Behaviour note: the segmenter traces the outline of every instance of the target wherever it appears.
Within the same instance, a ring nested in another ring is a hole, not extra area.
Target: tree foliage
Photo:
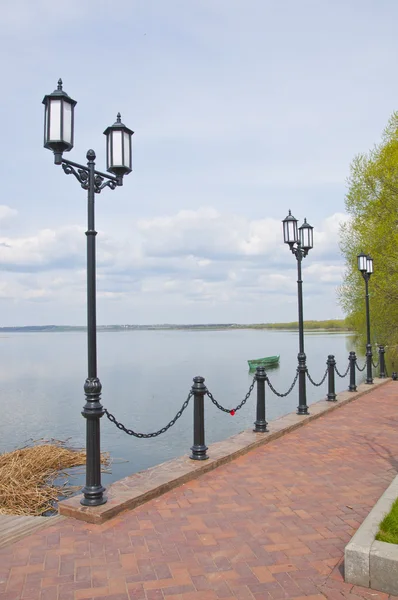
[[[391,116],[380,143],[368,153],[356,156],[352,162],[349,180],[349,188],[345,202],[347,211],[350,218],[341,228],[340,237],[340,247],[346,261],[346,268],[343,283],[339,290],[339,301],[347,317],[348,324],[360,334],[363,343],[366,335],[365,283],[357,267],[357,255],[361,252],[372,255],[374,266],[374,272],[369,282],[370,316],[372,342],[389,345],[391,349],[398,343],[398,181],[398,111]]]

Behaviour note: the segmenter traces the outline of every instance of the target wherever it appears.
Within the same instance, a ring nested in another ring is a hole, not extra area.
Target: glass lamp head
[[[59,78],[57,89],[53,92],[45,96],[42,102],[45,107],[44,130],[44,147],[53,151],[55,155],[55,161],[59,164],[61,160],[63,152],[69,151],[73,148],[74,140],[74,108],[77,102],[71,98],[62,88],[62,80]]]
[[[107,170],[117,176],[121,176],[122,177],[132,171],[132,136],[134,132],[124,125],[121,121],[121,116],[119,112],[116,121],[113,125],[108,127],[104,132],[107,138]]]

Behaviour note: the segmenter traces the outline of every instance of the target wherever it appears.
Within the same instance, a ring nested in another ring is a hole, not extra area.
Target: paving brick
[[[346,584],[343,577],[343,557],[345,545],[395,475],[393,457],[398,455],[398,439],[396,435],[396,384],[389,383],[313,422],[204,475],[102,525],[91,525],[68,518],[0,550],[0,600],[217,600],[274,600],[290,598],[317,600],[387,600],[387,595]],[[383,447],[377,445],[378,431],[383,431]]]

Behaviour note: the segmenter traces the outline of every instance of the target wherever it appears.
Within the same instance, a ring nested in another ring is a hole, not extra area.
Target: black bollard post
[[[329,355],[327,360],[328,372],[328,388],[327,401],[336,401],[335,384],[335,367],[336,363],[334,355]]]
[[[386,377],[385,368],[385,350],[384,345],[379,345],[379,372],[379,376],[380,378],[384,378]]]
[[[350,375],[349,392],[353,392],[357,391],[356,382],[356,360],[357,362],[356,354],[354,351],[350,351],[349,355],[350,367]]]
[[[265,393],[265,384],[267,377],[264,367],[258,366],[256,369],[256,373],[255,377],[257,384],[257,401],[256,420],[254,423],[255,427],[253,431],[256,432],[262,432],[260,433],[268,432],[267,426],[268,424],[266,420]]]
[[[205,460],[209,458],[207,454],[207,447],[205,443],[204,406],[204,396],[207,391],[207,389],[204,383],[204,378],[200,376],[197,376],[193,378],[194,383],[191,388],[194,398],[194,412],[193,435],[193,445],[191,448],[192,453],[189,457],[193,460]]]

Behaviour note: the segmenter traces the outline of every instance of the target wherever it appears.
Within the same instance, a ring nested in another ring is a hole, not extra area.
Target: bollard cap
[[[191,389],[192,392],[198,394],[202,394],[204,395],[207,391],[207,389],[204,383],[205,379],[201,376],[197,376],[193,378],[193,382],[194,382]]]

